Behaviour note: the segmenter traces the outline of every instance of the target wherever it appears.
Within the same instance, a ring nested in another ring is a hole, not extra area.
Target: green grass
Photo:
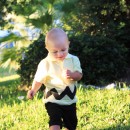
[[[81,87],[79,87],[77,93],[78,98],[79,100],[77,104],[78,125],[77,130],[130,130],[130,92],[127,90],[123,91],[113,89],[111,90],[92,90],[84,89]],[[38,93],[34,99],[35,100],[27,100],[25,97],[23,100],[19,100],[17,96],[25,96],[26,98],[26,92],[24,91],[20,91],[17,86],[20,84],[19,79],[15,77],[13,80],[12,77],[8,77],[8,81],[7,78],[2,78],[4,79],[0,81],[0,130],[48,130],[48,117],[43,103],[41,99],[43,94],[42,92],[38,92]]]

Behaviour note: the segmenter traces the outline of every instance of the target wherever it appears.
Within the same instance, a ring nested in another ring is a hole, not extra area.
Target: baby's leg
[[[74,104],[66,106],[63,106],[62,108],[64,113],[63,114],[63,119],[65,126],[67,129],[65,130],[76,130],[77,123],[78,119],[77,121],[76,107],[76,105],[74,102]]]
[[[61,127],[62,129],[62,119],[61,121],[62,116],[62,112],[60,106],[54,103],[49,103],[51,102],[45,104],[45,105],[47,112],[49,116],[49,126],[50,130],[60,130]]]
[[[50,130],[60,130],[60,126],[58,125],[54,125],[50,127]]]

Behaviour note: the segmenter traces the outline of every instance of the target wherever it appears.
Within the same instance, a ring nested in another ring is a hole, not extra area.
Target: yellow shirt
[[[51,102],[56,103],[62,105],[69,105],[78,101],[77,100],[75,93],[76,89],[76,81],[73,81],[69,79],[66,79],[63,75],[62,76],[63,70],[67,69],[73,72],[77,71],[81,73],[82,73],[82,70],[80,66],[80,62],[78,58],[79,57],[73,56],[75,55],[68,54],[64,60],[63,61],[54,59],[49,56],[49,55],[39,63],[35,76],[34,80],[38,82],[42,83],[46,86],[45,93],[45,98],[44,96],[43,101],[44,103]]]

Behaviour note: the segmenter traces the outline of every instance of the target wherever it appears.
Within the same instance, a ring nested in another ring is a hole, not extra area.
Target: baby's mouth
[[[64,56],[63,56],[59,57],[56,57],[60,59],[64,58]]]

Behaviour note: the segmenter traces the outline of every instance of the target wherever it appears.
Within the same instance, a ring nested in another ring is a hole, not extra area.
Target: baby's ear
[[[70,41],[68,41],[68,44],[70,44]]]

